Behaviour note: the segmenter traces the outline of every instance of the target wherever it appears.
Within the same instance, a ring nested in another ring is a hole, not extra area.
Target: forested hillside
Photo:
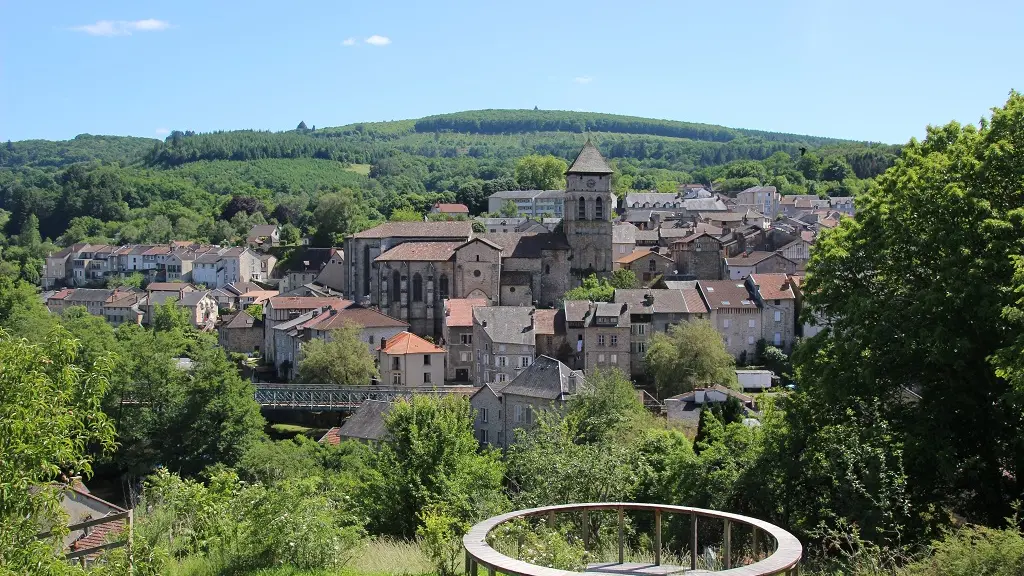
[[[486,197],[498,190],[561,185],[517,176],[516,162],[529,155],[550,155],[569,162],[589,137],[616,166],[615,189],[621,195],[633,190],[674,191],[679,183],[701,182],[727,193],[755,185],[776,185],[784,194],[855,195],[894,162],[899,148],[892,146],[606,114],[529,110],[486,110],[427,117],[419,120],[359,124],[330,128],[300,127],[285,133],[247,130],[199,134],[189,131],[174,131],[163,141],[142,138],[82,135],[64,142],[33,140],[0,145],[0,212],[6,244],[34,244],[36,236],[60,246],[79,241],[115,243],[164,242],[172,238],[225,243],[237,242],[253,223],[276,222],[285,226],[288,240],[310,235],[319,244],[336,243],[341,236],[394,216],[426,212],[435,201],[462,202],[477,214],[487,209]],[[53,247],[49,243],[32,250],[7,249],[5,259],[25,269],[29,279],[41,253]],[[325,217],[340,210],[341,218]]]

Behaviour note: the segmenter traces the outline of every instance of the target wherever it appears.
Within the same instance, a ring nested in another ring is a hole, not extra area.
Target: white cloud
[[[593,78],[588,76],[578,76],[573,79],[573,82],[579,84],[587,84],[591,82],[592,82]]]
[[[354,37],[350,37],[346,39],[342,42],[343,47],[344,46],[352,46],[356,43],[356,39]]]
[[[391,41],[388,37],[377,35],[373,35],[365,39],[365,43],[376,46],[385,46],[391,43]]]
[[[170,131],[168,128],[157,128],[154,133],[158,136],[165,136],[169,135]]]
[[[94,23],[73,27],[72,30],[83,32],[90,35],[97,36],[121,36],[130,35],[134,32],[158,31],[165,30],[171,27],[170,23],[166,21],[154,19],[145,19],[133,21],[119,20],[115,21],[109,20],[101,20]]]

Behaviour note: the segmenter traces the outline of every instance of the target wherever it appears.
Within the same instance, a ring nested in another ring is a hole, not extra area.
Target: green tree
[[[316,203],[316,208],[313,213],[312,220],[316,228],[316,233],[313,239],[316,246],[325,247],[340,245],[343,236],[359,231],[365,224],[365,217],[352,190],[343,189],[338,191],[320,196]]]
[[[423,221],[423,215],[412,209],[407,207],[405,208],[397,209],[392,212],[388,220],[391,222],[418,222]]]
[[[1024,96],[1015,92],[980,128],[955,124],[929,128],[925,140],[904,145],[901,160],[881,178],[859,207],[857,216],[821,238],[809,263],[806,292],[809,311],[829,320],[829,328],[809,340],[793,355],[799,384],[816,403],[812,422],[826,421],[839,411],[863,417],[868,427],[892,429],[891,445],[900,445],[918,521],[926,524],[937,520],[928,509],[947,508],[971,520],[996,523],[1010,514],[1010,503],[1022,494],[1019,479],[1024,472],[1024,444],[1018,441],[1023,402],[1004,372],[992,365],[1020,333],[1007,311],[1021,295],[1014,293],[1014,263],[1024,251],[1024,197],[1020,193],[1020,176],[1024,165]],[[914,395],[915,402],[899,402],[892,399]],[[919,526],[910,533],[924,533]]]
[[[297,245],[301,240],[301,234],[299,228],[290,223],[285,223],[281,228],[281,232],[280,236],[282,245]]]
[[[364,501],[371,503],[370,524],[372,532],[408,537],[413,536],[430,509],[440,510],[462,528],[495,513],[503,507],[502,481],[504,469],[497,451],[480,451],[472,426],[474,414],[467,398],[453,395],[439,396],[417,396],[395,403],[385,416],[388,437],[373,460],[374,478],[364,488]]]
[[[313,339],[301,345],[298,369],[298,380],[307,383],[322,383],[343,386],[360,386],[369,384],[372,379],[380,376],[373,358],[360,337],[361,329],[358,325],[350,323],[339,329],[331,331],[328,341]]]
[[[632,270],[625,268],[620,268],[620,269],[613,271],[610,277],[609,284],[616,289],[634,289],[640,287],[640,283],[635,274]]]
[[[532,154],[520,158],[516,161],[514,170],[516,183],[523,189],[534,190],[546,190],[563,189],[565,185],[564,175],[568,167],[567,163],[563,160],[550,155],[543,156]]]
[[[646,354],[646,364],[656,383],[659,396],[663,398],[701,387],[721,384],[732,387],[736,386],[735,361],[725,347],[721,336],[708,321],[696,320],[673,325],[667,334],[655,334],[652,338]]]
[[[519,212],[518,208],[516,204],[512,199],[507,199],[503,204],[499,213],[501,217],[509,218],[513,218],[519,216]]]
[[[638,392],[627,375],[616,369],[606,371],[598,370],[588,374],[584,385],[578,393],[572,396],[567,405],[566,417],[572,429],[576,430],[579,440],[590,443],[597,442],[618,432],[622,426],[635,422],[638,417],[646,413]]]
[[[68,565],[54,553],[62,548],[61,539],[66,532],[60,504],[61,493],[73,475],[91,476],[92,468],[86,447],[94,445],[106,450],[113,447],[114,431],[110,421],[100,409],[100,401],[108,385],[109,363],[106,358],[90,364],[79,359],[79,346],[66,331],[58,330],[44,344],[34,345],[0,330],[0,453],[0,484],[5,492],[0,509],[0,571],[12,574],[59,574],[71,571]],[[55,527],[51,536],[39,540],[36,536],[47,524]]]
[[[246,306],[244,311],[248,314],[254,318],[259,319],[263,318],[263,304],[251,304]]]
[[[581,285],[566,292],[563,297],[564,301],[582,300],[586,300],[598,302],[610,302],[613,300],[615,287],[605,278],[598,279],[595,273],[583,279],[583,281]]]
[[[832,156],[825,161],[820,170],[820,179],[828,181],[842,182],[849,178],[854,176],[853,169],[843,157],[839,156]]]

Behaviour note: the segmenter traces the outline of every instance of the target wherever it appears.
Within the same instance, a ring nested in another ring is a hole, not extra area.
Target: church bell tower
[[[611,186],[612,170],[598,149],[588,140],[566,173],[566,188],[563,213],[564,231],[572,253],[571,270],[582,272],[595,272],[599,274],[611,274],[613,267],[613,219],[616,199]]]

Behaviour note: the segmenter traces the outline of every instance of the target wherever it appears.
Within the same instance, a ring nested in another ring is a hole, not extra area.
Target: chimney
[[[481,323],[482,327],[486,328],[487,326],[487,320],[483,320]]]
[[[649,292],[645,294],[644,302],[646,306],[653,306],[654,302],[654,294],[650,292]]]
[[[535,328],[535,309],[533,308],[532,307],[529,313],[530,324],[529,325],[528,330],[534,330]]]
[[[385,349],[387,340],[385,340],[387,339],[382,337],[380,340],[380,349],[383,351]]]

